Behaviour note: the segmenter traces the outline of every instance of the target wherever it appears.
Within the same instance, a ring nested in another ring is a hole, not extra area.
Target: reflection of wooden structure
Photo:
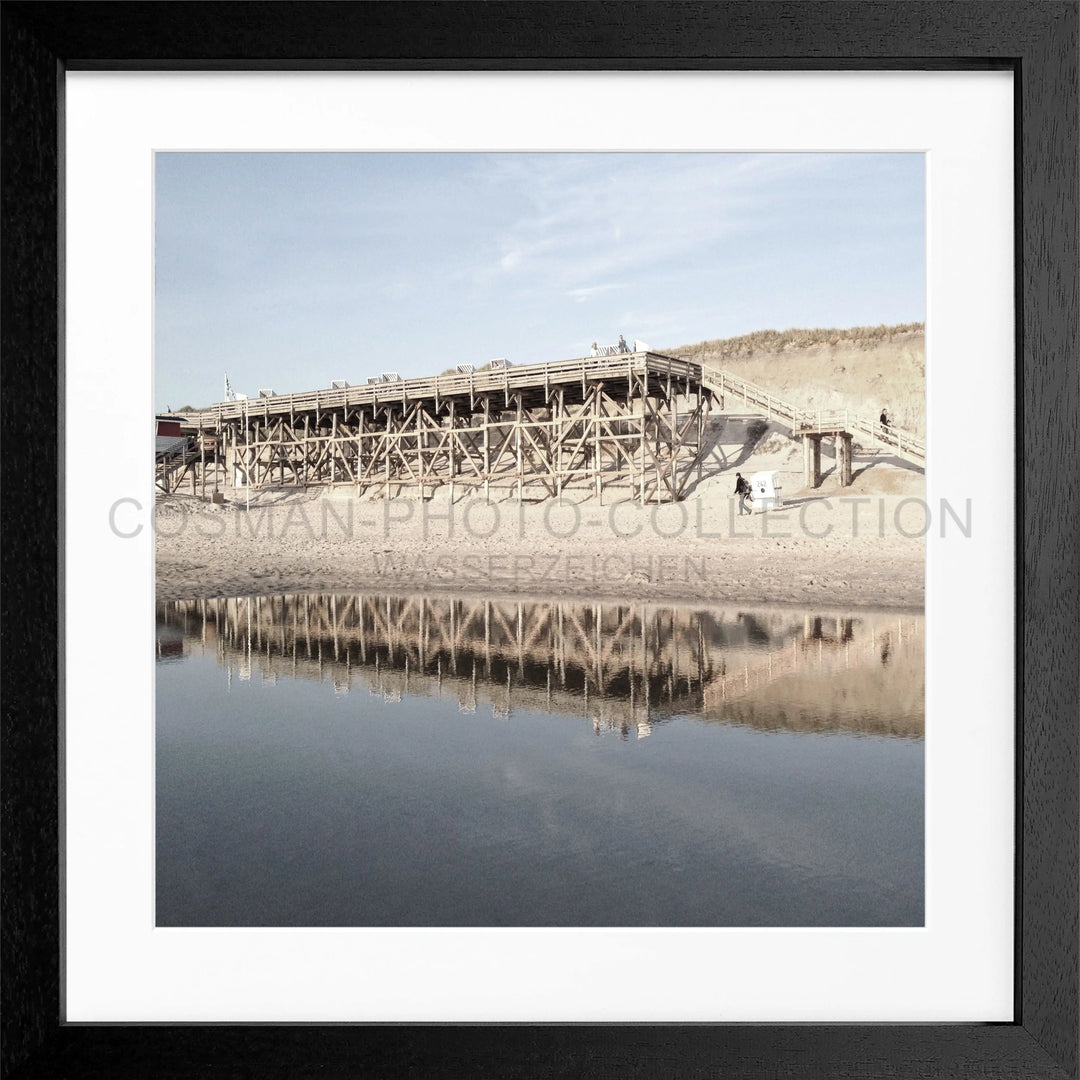
[[[190,646],[212,652],[243,680],[257,669],[265,680],[282,676],[329,679],[340,694],[360,683],[387,700],[400,700],[403,694],[456,695],[461,712],[473,712],[481,703],[503,717],[521,708],[589,716],[597,726],[647,734],[651,724],[678,713],[699,713],[724,720],[731,704],[794,672],[839,672],[880,663],[881,645],[888,640],[895,654],[902,647],[921,664],[921,617],[822,616],[785,611],[762,614],[640,604],[559,603],[439,595],[429,596],[296,595],[159,603],[159,636],[182,632]]]
[[[706,449],[703,437],[712,395],[701,383],[699,366],[650,352],[449,374],[431,378],[378,380],[359,386],[221,403],[187,418],[198,432],[219,436],[221,444],[203,466],[203,485],[222,468],[225,485],[275,486],[346,485],[388,497],[404,490],[425,496],[438,487],[482,491],[486,498],[494,487],[523,497],[558,497],[569,487],[583,487],[599,495],[613,486],[644,503],[679,500],[698,471]]]
[[[891,642],[890,635],[895,627],[898,644],[903,645],[905,620],[902,616],[882,630],[872,625],[856,641],[852,617],[835,617],[831,619],[807,615],[804,619],[803,635],[791,637],[790,648],[769,649],[764,655],[749,658],[741,665],[730,666],[724,673],[710,680],[705,690],[705,708],[714,707],[725,701],[745,696],[785,675],[811,668],[818,671],[846,669],[866,661],[880,660],[882,644]],[[910,640],[914,630],[912,620],[908,619]],[[829,627],[822,624],[831,624],[836,628],[830,632]]]

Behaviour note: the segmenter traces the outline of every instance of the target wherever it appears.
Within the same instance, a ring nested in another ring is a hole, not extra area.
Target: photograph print
[[[926,159],[919,153],[158,153],[155,158],[155,902],[158,927],[921,927],[925,916],[925,533],[971,527],[962,510],[926,505]]]

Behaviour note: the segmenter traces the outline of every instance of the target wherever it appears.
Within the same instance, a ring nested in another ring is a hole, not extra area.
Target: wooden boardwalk
[[[211,464],[215,484],[256,488],[322,484],[354,486],[358,495],[371,490],[387,498],[405,492],[425,496],[441,486],[476,491],[509,490],[520,499],[558,497],[569,487],[583,487],[600,497],[614,487],[644,503],[679,500],[699,471],[708,446],[703,436],[713,395],[702,387],[699,366],[652,352],[638,352],[427,378],[372,382],[359,386],[225,402],[186,417],[199,442],[212,437],[214,450],[201,471],[204,491]]]
[[[920,468],[925,465],[925,443],[915,435],[847,413],[813,415],[732,374],[650,351],[570,359],[558,362],[410,379],[382,378],[361,385],[224,402],[184,417],[193,441],[184,456],[158,460],[158,488],[167,495],[189,481],[194,494],[218,489],[346,485],[387,498],[406,493],[425,497],[445,485],[453,502],[457,491],[514,494],[518,499],[560,497],[569,489],[583,489],[601,498],[611,489],[642,503],[682,500],[693,482],[701,480],[710,445],[706,433],[712,410],[736,407],[782,423],[803,443],[807,486],[819,485],[821,438],[836,438],[842,486],[851,483],[852,439],[875,445]]]

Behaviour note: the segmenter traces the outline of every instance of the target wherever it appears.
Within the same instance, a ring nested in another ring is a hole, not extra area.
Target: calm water
[[[527,603],[446,596],[300,596],[173,602],[157,608],[157,925],[164,926],[908,926],[923,923],[924,743],[922,615],[583,603]]]

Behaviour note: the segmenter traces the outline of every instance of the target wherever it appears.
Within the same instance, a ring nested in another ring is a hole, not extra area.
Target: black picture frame
[[[1080,1069],[1078,696],[1080,641],[1077,433],[1080,427],[1078,246],[1078,0],[1038,2],[601,2],[111,3],[4,3],[0,4],[2,103],[2,532],[2,941],[0,959],[3,1077],[20,1077],[617,1076],[1075,1077]],[[1016,1018],[1013,1023],[886,1025],[209,1025],[69,1025],[61,1023],[61,655],[58,636],[63,528],[57,478],[62,465],[63,74],[75,69],[567,69],[1011,69],[1015,74],[1017,379],[1016,438],[1017,719]]]

